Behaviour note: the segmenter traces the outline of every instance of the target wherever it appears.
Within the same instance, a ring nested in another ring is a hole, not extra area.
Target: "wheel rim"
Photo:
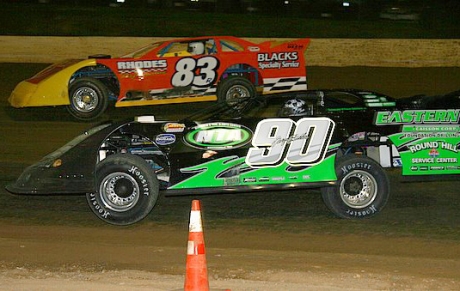
[[[135,179],[131,176],[125,173],[120,172],[116,172],[109,175],[104,178],[101,184],[99,191],[102,201],[105,205],[108,208],[115,211],[122,212],[127,211],[134,207],[139,199],[139,194],[140,192],[139,185]]]
[[[348,206],[354,208],[364,208],[370,205],[375,199],[377,195],[377,183],[374,177],[368,173],[363,171],[354,171],[345,176],[342,180],[340,184],[340,196],[344,203]]]
[[[237,101],[241,98],[246,98],[250,97],[250,92],[245,86],[241,85],[236,85],[234,86],[233,86],[227,91],[226,98],[227,103],[232,104],[230,103],[235,102]]]
[[[97,93],[94,89],[87,87],[84,87],[77,89],[74,93],[72,97],[72,103],[74,108],[78,111],[87,113],[95,110],[99,102],[99,97]]]

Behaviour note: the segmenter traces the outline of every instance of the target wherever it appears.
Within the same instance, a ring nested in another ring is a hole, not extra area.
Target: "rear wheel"
[[[230,105],[234,104],[242,99],[251,98],[255,97],[256,93],[255,86],[247,79],[243,77],[236,76],[232,76],[222,81],[222,82],[219,86],[217,93],[218,97],[218,101],[225,102]]]
[[[77,80],[70,86],[69,91],[70,104],[67,108],[71,115],[78,119],[86,121],[95,119],[101,115],[106,109],[109,103],[108,96],[108,91],[105,85],[97,79],[91,78],[82,78]]]
[[[370,217],[378,213],[384,208],[388,201],[390,188],[387,176],[383,168],[375,161],[367,157],[351,154],[339,158],[336,163],[337,185],[330,187],[322,188],[322,197],[327,207],[336,215],[343,218],[363,218]]]
[[[151,167],[141,158],[137,156],[129,154],[117,154],[108,157],[97,166],[96,173],[96,193],[89,193],[86,195],[89,206],[96,215],[105,222],[116,225],[127,225],[135,223],[146,217],[152,210],[158,198],[159,184],[156,176]]]

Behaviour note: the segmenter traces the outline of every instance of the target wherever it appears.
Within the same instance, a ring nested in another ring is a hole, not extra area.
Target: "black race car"
[[[88,130],[25,170],[19,178],[5,187],[9,192],[20,194],[68,194],[85,193],[90,207],[99,218],[111,224],[122,225],[132,224],[146,217],[153,208],[159,195],[182,195],[299,188],[321,188],[325,203],[336,215],[346,218],[365,218],[380,212],[389,199],[389,183],[378,150],[389,145],[382,137],[396,131],[394,126],[379,127],[372,124],[375,112],[395,109],[395,100],[382,94],[360,90],[315,90],[296,93],[288,93],[261,98],[245,99],[232,104],[218,103],[198,113],[178,121],[158,121],[152,116],[140,116],[128,121],[104,123]]]

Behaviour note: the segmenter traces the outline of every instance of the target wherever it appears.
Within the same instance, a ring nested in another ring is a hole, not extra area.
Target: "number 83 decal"
[[[175,69],[176,71],[172,77],[171,83],[175,87],[184,87],[194,85],[192,86],[203,87],[211,85],[216,80],[217,76],[217,70],[219,66],[219,62],[216,58],[212,57],[204,57],[196,59],[191,57],[187,57],[179,60],[176,64]]]
[[[304,166],[318,164],[323,160],[328,148],[330,140],[332,136],[335,124],[331,119],[323,117],[318,118],[302,118],[296,122],[290,119],[278,118],[280,119],[265,119],[258,123],[252,141],[252,147],[250,148],[246,157],[246,163],[251,167],[265,167],[276,166],[285,161],[289,164],[295,166]]]

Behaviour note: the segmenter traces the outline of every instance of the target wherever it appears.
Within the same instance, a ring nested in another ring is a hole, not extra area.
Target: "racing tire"
[[[326,187],[321,189],[323,201],[332,212],[339,217],[344,218],[360,219],[374,216],[384,208],[388,201],[390,193],[390,186],[388,178],[383,168],[375,161],[367,157],[350,154],[337,159],[335,168],[337,177],[337,184],[331,187]]]
[[[152,169],[145,160],[140,157],[129,154],[115,154],[107,158],[97,165],[96,172],[96,193],[86,193],[87,201],[92,211],[102,220],[110,224],[117,225],[129,225],[138,222],[146,217],[151,211],[155,205],[159,194],[159,183],[155,174]]]
[[[94,120],[104,113],[109,104],[108,91],[105,85],[97,79],[91,78],[81,78],[72,83],[69,88],[69,98],[70,104],[66,107],[71,115],[79,120],[86,121]]]
[[[217,92],[218,100],[220,102],[224,102],[230,105],[234,104],[243,98],[248,99],[256,97],[256,89],[254,85],[247,79],[243,77],[235,76],[231,76],[222,81],[219,85]]]

